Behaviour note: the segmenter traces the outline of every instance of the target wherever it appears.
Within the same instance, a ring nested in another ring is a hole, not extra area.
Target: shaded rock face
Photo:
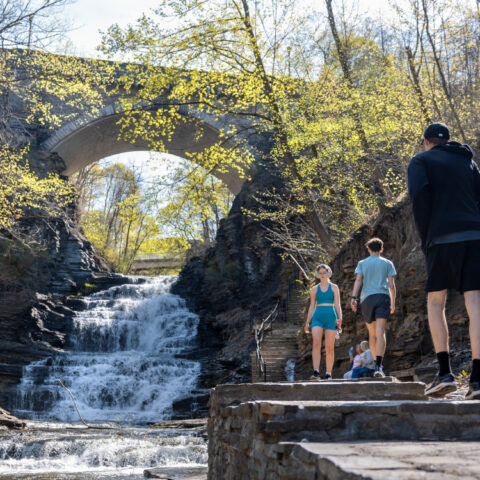
[[[409,200],[405,199],[393,207],[389,208],[369,224],[359,229],[345,245],[331,264],[334,273],[331,281],[338,284],[341,292],[343,315],[343,332],[335,350],[336,357],[335,370],[337,375],[343,374],[349,367],[348,349],[361,341],[369,338],[361,313],[354,314],[350,308],[350,298],[355,278],[354,271],[358,262],[369,254],[364,245],[371,237],[380,237],[384,242],[384,256],[393,261],[397,271],[396,282],[397,292],[396,311],[387,325],[387,346],[385,364],[387,371],[395,371],[414,368],[421,379],[428,380],[434,372],[436,364],[432,342],[428,327],[425,286],[426,278],[426,265],[414,223]],[[451,292],[447,298],[447,320],[449,324],[453,367],[465,368],[469,362],[468,321],[461,294]],[[302,336],[300,343],[300,359],[297,365],[297,374],[302,378],[307,378],[311,371],[311,337]]]
[[[189,307],[200,314],[199,337],[201,348],[198,358],[203,362],[201,384],[209,388],[219,383],[241,382],[250,381],[251,371],[249,352],[254,349],[254,341],[252,331],[253,322],[259,322],[284,294],[284,278],[286,271],[278,251],[271,247],[260,224],[241,212],[243,208],[254,209],[256,205],[252,195],[271,181],[264,170],[260,170],[244,187],[235,200],[230,213],[222,222],[217,234],[216,245],[207,251],[205,257],[192,259],[181,272],[178,282],[173,287],[174,292],[186,298]]]
[[[97,289],[124,281],[121,277],[107,272],[106,268],[96,256],[89,242],[84,239],[81,234],[62,219],[48,225],[41,223],[31,223],[24,227],[35,229],[37,237],[41,238],[45,247],[37,252],[25,250],[20,252],[4,241],[0,248],[0,404],[7,404],[9,395],[21,378],[23,365],[54,353],[67,347],[69,329],[76,304],[74,297],[80,293],[89,293],[91,283]]]

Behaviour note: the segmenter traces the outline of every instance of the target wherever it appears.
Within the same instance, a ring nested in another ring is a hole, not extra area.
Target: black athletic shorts
[[[480,240],[436,245],[427,249],[426,259],[427,267],[427,277],[426,292],[440,291],[447,289],[454,289],[461,293],[471,290],[480,290]]]
[[[378,318],[384,318],[388,320],[390,316],[391,306],[390,296],[385,294],[373,294],[366,297],[365,299],[361,304],[361,308],[363,317],[365,322],[369,324],[373,322]]]

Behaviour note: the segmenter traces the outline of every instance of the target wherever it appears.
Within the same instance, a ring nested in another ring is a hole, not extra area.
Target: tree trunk
[[[407,55],[408,63],[412,78],[412,83],[420,104],[425,121],[427,125],[432,123],[432,120],[429,114],[428,110],[420,83],[417,71],[415,67],[414,57],[412,52],[410,46],[406,46],[405,49]]]
[[[254,56],[257,70],[274,117],[273,120],[276,130],[276,136],[282,147],[284,152],[284,158],[287,166],[292,175],[296,180],[301,182],[301,178],[296,167],[293,154],[288,143],[288,137],[280,112],[278,105],[275,99],[273,88],[266,72],[254,32],[251,23],[248,4],[247,0],[241,0],[243,7],[242,19],[246,29]],[[310,198],[310,209],[308,217],[314,230],[319,237],[325,249],[330,256],[335,256],[339,250],[328,231],[326,227],[315,210],[313,200]],[[307,197],[312,197],[307,193]]]
[[[370,149],[366,134],[361,121],[360,109],[357,103],[353,101],[352,110],[352,114],[354,121],[356,131],[359,136],[362,148],[369,159],[368,161],[369,165],[372,170],[374,178],[374,187],[376,195],[376,202],[380,209],[383,209],[385,205],[384,194],[382,183],[383,178],[372,153]],[[332,5],[332,0],[325,0],[328,13],[328,19],[331,31],[335,44],[337,53],[345,81],[348,88],[352,91],[355,89],[346,53],[343,45],[337,30]]]
[[[447,99],[448,104],[453,115],[463,141],[466,143],[467,139],[461,124],[458,114],[454,105],[442,67],[440,61],[429,27],[429,20],[426,2],[422,0],[422,4],[424,13],[426,32],[430,45],[432,49],[432,53],[437,67],[439,72],[441,82],[444,93]]]

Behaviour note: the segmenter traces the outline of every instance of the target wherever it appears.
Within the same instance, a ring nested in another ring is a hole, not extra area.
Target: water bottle
[[[336,334],[335,338],[336,340],[340,339],[340,335],[342,332],[342,330],[340,326],[339,325],[339,321],[337,321],[336,324]]]

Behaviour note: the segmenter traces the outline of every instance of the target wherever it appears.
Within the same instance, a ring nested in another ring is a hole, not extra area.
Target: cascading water
[[[196,342],[198,317],[187,309],[183,299],[168,292],[176,277],[133,278],[129,284],[113,287],[85,298],[85,308],[74,316],[71,337],[72,351],[59,354],[55,357],[30,364],[25,368],[13,411],[18,417],[49,422],[53,421],[66,422],[77,421],[78,417],[69,394],[62,388],[57,379],[61,380],[74,395],[80,412],[87,422],[109,424],[116,431],[74,433],[67,435],[59,434],[58,424],[54,427],[56,434],[47,428],[33,440],[27,442],[16,435],[0,436],[0,478],[11,478],[7,474],[83,472],[84,479],[89,471],[96,478],[112,471],[118,472],[109,478],[140,478],[134,475],[148,467],[162,465],[203,465],[206,461],[206,443],[202,438],[188,433],[141,428],[142,425],[171,418],[174,402],[190,396],[195,389],[200,371],[200,363],[186,358]],[[125,476],[117,475],[120,468]],[[65,478],[49,475],[49,478]]]
[[[192,345],[196,338],[198,317],[187,310],[184,300],[168,291],[176,277],[153,277],[140,283],[117,286],[85,298],[86,308],[74,317],[72,334],[73,352],[58,355],[54,358],[32,363],[25,368],[14,411],[18,416],[46,420],[72,421],[79,419],[71,399],[66,391],[62,389],[57,379],[61,380],[73,393],[83,417],[90,421],[111,421],[135,423],[153,422],[171,417],[173,401],[189,396],[195,387],[200,370],[200,363],[180,358]]]

